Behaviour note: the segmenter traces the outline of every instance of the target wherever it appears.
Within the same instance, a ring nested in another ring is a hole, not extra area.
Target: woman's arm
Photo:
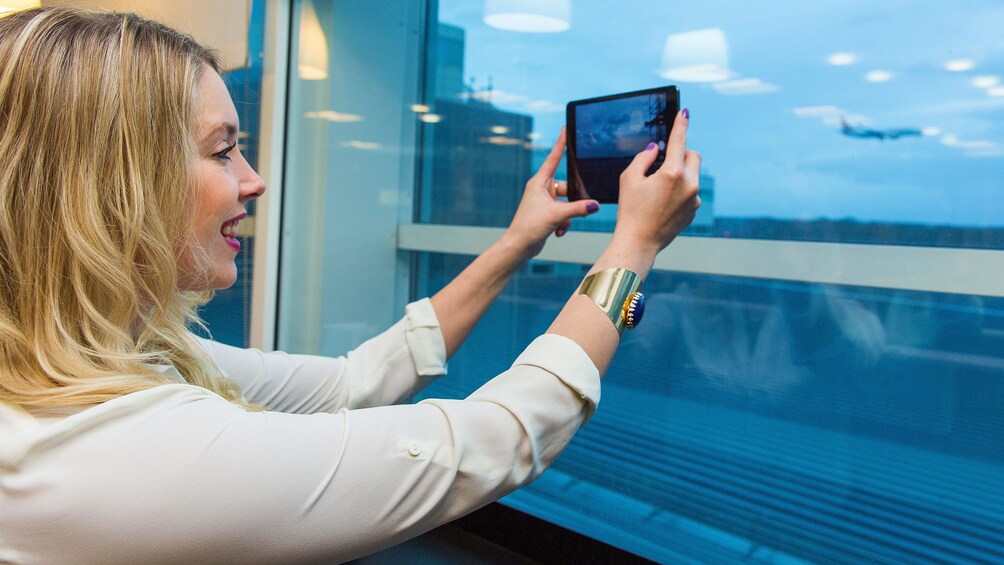
[[[430,299],[439,321],[446,348],[447,359],[453,356],[469,335],[475,326],[525,260],[523,250],[516,244],[504,236],[480,255],[466,268],[446,286]]]
[[[518,269],[541,250],[547,237],[554,232],[563,236],[572,218],[598,211],[598,204],[590,199],[571,203],[558,200],[566,191],[565,183],[555,183],[553,176],[563,154],[565,136],[562,130],[555,145],[538,172],[527,183],[522,200],[511,224],[503,236],[430,300],[421,300],[408,306],[405,318],[389,330],[369,340],[345,357],[298,355],[236,348],[205,340],[199,340],[222,372],[238,384],[248,400],[278,411],[297,413],[333,412],[343,408],[358,408],[393,404],[409,397],[445,372],[445,362],[460,346]]]
[[[23,561],[54,562],[236,561],[249,562],[348,560],[407,539],[477,508],[536,478],[556,458],[599,400],[599,373],[606,369],[620,338],[611,321],[588,297],[575,294],[547,332],[528,347],[509,370],[485,384],[465,400],[428,400],[412,405],[306,415],[246,411],[202,389],[187,385],[164,385],[117,398],[55,422],[44,423],[24,414],[0,414],[0,433],[6,421],[20,443],[7,453],[8,467],[21,474],[19,484],[45,484],[42,489],[0,490],[0,532],[9,533],[10,553]],[[700,202],[696,191],[700,157],[684,150],[687,116],[677,116],[665,165],[659,172],[645,177],[656,151],[642,152],[622,177],[618,224],[612,242],[593,269],[628,268],[645,278],[657,253],[687,225]]]
[[[45,488],[0,489],[0,557],[11,556],[17,562],[61,563],[68,562],[119,563],[174,562],[217,563],[344,562],[408,539],[487,504],[537,477],[556,458],[582,423],[592,414],[599,396],[599,374],[576,344],[557,336],[541,336],[507,370],[464,400],[427,400],[418,404],[305,415],[246,411],[201,388],[182,384],[160,386],[114,399],[59,421],[39,423],[26,414],[8,414],[0,404],[0,436],[13,442],[0,459],[14,473],[12,482]]]
[[[633,271],[644,280],[650,271],[657,253],[666,247],[693,219],[700,202],[698,194],[701,157],[695,152],[686,150],[686,135],[689,124],[689,112],[685,109],[677,115],[668,141],[665,161],[658,171],[649,176],[645,174],[659,153],[652,146],[638,155],[621,177],[617,224],[610,244],[589,273],[609,268],[621,268]],[[572,295],[547,332],[567,337],[580,345],[598,368],[601,375],[605,373],[620,342],[620,335],[604,312],[587,296],[576,293]]]
[[[390,405],[406,400],[446,372],[446,353],[437,319],[429,300],[423,299],[407,305],[404,318],[382,333],[369,339],[344,356],[334,357],[314,355],[290,354],[280,351],[264,352],[260,350],[234,347],[207,340],[198,340],[219,370],[239,386],[246,400],[276,411],[301,414]]]
[[[451,282],[431,298],[442,332],[448,358],[452,356],[466,339],[477,323],[521,266],[541,251],[548,236],[552,233],[563,235],[572,219],[596,212],[600,207],[593,199],[570,202],[559,201],[556,197],[565,195],[566,185],[554,182],[554,175],[564,151],[565,133],[563,129],[557,141],[538,172],[528,181],[522,199],[512,222],[502,238],[479,256]]]

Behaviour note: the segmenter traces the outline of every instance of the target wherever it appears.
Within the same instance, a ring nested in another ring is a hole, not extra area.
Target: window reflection
[[[612,7],[601,3],[573,2],[568,30],[552,33],[528,33],[496,28],[486,23],[491,6],[476,0],[444,0],[438,3],[438,24],[431,39],[429,105],[477,106],[479,112],[524,116],[531,131],[493,140],[529,143],[532,170],[554,140],[564,120],[563,107],[568,100],[676,83],[695,119],[689,142],[703,153],[706,172],[714,177],[714,215],[700,232],[716,236],[989,248],[1004,249],[1004,193],[997,189],[1004,148],[1004,100],[1000,83],[1004,61],[998,54],[999,30],[992,22],[1004,16],[1001,6],[929,7],[921,11],[898,5],[785,2],[755,9],[722,2],[680,2],[668,10],[653,11],[651,3],[633,0]],[[482,171],[473,170],[459,184],[478,185],[485,181]],[[435,182],[425,189],[448,193],[431,199],[450,199],[450,184]],[[515,189],[497,178],[485,194]],[[425,214],[423,221],[463,223],[462,217],[433,219]],[[579,221],[572,229],[599,229],[597,224]],[[436,132],[453,127],[444,114]],[[513,164],[526,156],[512,152]],[[613,220],[613,209],[599,219]],[[494,165],[509,165],[492,156]]]
[[[235,261],[237,268],[237,280],[231,287],[214,292],[212,300],[200,310],[200,314],[210,330],[213,338],[224,343],[237,346],[250,346],[252,279],[254,267],[254,229],[256,217],[255,201],[249,201],[248,207],[249,216],[239,228],[238,236],[241,241],[241,250]],[[265,1],[252,1],[248,35],[248,48],[249,58],[247,67],[227,72],[224,76],[237,110],[242,131],[238,134],[238,147],[251,166],[257,168],[258,164],[262,74],[263,70],[262,49],[264,39]]]
[[[627,334],[605,381],[601,409],[552,468],[537,482],[505,499],[505,503],[662,562],[731,562],[995,561],[1004,556],[1004,536],[997,525],[1004,502],[1004,484],[999,479],[1004,460],[1004,419],[1000,412],[1004,369],[1004,299],[665,273],[654,273],[645,284],[649,295],[645,326]],[[486,375],[504,370],[523,346],[546,328],[586,269],[580,266],[535,262],[509,288],[451,363],[451,377],[434,385],[428,396],[464,397],[478,387]],[[449,256],[430,255],[421,292],[433,293],[463,266]]]
[[[549,473],[505,500],[513,506],[662,562],[725,562],[1004,561],[1004,484],[999,480],[1004,466],[1004,356],[1004,302],[998,298],[659,272],[645,282],[649,301],[645,326],[628,335],[604,383],[603,407]],[[514,32],[485,24],[485,1],[440,0],[428,44],[427,91],[415,116],[440,116],[422,129],[424,159],[418,216],[424,223],[506,226],[527,177],[539,166],[563,124],[566,101],[675,83],[693,117],[689,144],[704,155],[701,213],[688,232],[703,236],[1004,250],[1004,199],[999,173],[1004,155],[1004,62],[997,47],[1004,8],[992,4],[924,7],[856,2],[774,3],[767,7],[720,1],[676,3],[664,10],[640,0],[616,3],[572,2],[568,30],[551,33]],[[461,398],[508,365],[526,343],[545,329],[585,271],[581,265],[534,262],[513,282],[451,364],[451,375],[427,394]],[[469,262],[468,257],[422,254],[418,294],[432,294]],[[599,214],[574,222],[573,230],[611,231],[617,209],[605,205]]]

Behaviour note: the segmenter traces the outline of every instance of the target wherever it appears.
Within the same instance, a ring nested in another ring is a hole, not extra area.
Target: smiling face
[[[265,184],[237,149],[238,115],[223,80],[214,70],[205,67],[196,86],[194,135],[198,156],[192,167],[192,176],[196,193],[192,230],[179,258],[179,285],[182,290],[200,291],[227,288],[235,282],[237,274],[235,258],[240,250],[240,243],[236,237],[238,221],[246,216],[246,203],[264,192]]]

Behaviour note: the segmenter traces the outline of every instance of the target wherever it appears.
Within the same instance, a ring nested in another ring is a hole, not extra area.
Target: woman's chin
[[[216,273],[209,286],[210,287],[204,290],[222,290],[230,287],[235,284],[237,277],[237,270],[235,265],[231,264],[229,269],[225,269]]]
[[[225,266],[214,270],[201,276],[186,275],[182,275],[179,281],[179,289],[183,291],[196,292],[200,292],[222,290],[233,286],[237,278],[237,269],[235,264],[231,263],[229,266]]]

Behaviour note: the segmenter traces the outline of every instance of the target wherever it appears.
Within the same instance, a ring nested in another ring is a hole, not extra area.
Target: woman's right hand
[[[664,165],[651,175],[646,174],[659,155],[654,146],[638,154],[621,176],[617,224],[610,242],[589,273],[611,268],[628,269],[645,281],[659,251],[667,246],[693,219],[700,204],[698,189],[701,158],[698,153],[686,150],[686,135],[690,114],[685,110],[677,115],[668,141]],[[547,332],[572,339],[587,353],[601,374],[605,373],[620,341],[620,334],[605,312],[588,297],[575,292]]]
[[[637,155],[620,177],[620,192],[617,220],[613,241],[644,251],[656,253],[664,248],[684,229],[691,223],[701,202],[698,192],[701,157],[697,152],[686,150],[686,136],[689,123],[689,111],[685,109],[677,114],[668,140],[664,162],[659,169],[650,175],[645,175],[658,156],[658,152],[654,144]]]

